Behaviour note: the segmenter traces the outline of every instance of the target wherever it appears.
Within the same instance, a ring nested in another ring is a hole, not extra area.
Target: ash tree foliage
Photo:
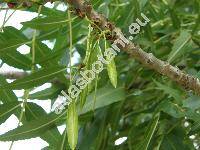
[[[66,106],[59,115],[54,112],[48,113],[33,100],[51,100],[51,106],[62,96],[61,91],[68,93],[68,88],[75,83],[79,76],[81,71],[90,70],[98,55],[104,53],[106,48],[110,47],[111,43],[105,35],[108,31],[100,30],[97,24],[86,15],[77,6],[83,0],[69,1],[52,1],[53,8],[47,8],[44,1],[33,1],[1,0],[1,10],[10,9],[38,13],[38,17],[26,22],[22,22],[23,27],[19,30],[10,26],[4,26],[7,20],[5,18],[0,34],[0,58],[2,63],[22,70],[18,72],[3,72],[0,76],[0,124],[4,123],[13,113],[18,118],[19,124],[17,128],[0,135],[0,141],[12,141],[11,149],[15,141],[39,137],[49,144],[44,150],[66,150],[70,149],[87,150],[110,150],[115,149],[128,150],[188,150],[199,149],[200,143],[200,98],[197,93],[183,88],[169,78],[158,73],[145,66],[124,51],[120,52],[109,64],[103,66],[104,70],[95,76],[95,79],[82,90],[79,96]],[[193,77],[200,78],[200,37],[200,0],[92,0],[88,2],[95,11],[103,15],[121,29],[124,34],[129,36],[129,25],[141,17],[141,12],[151,20],[146,26],[141,28],[140,33],[134,36],[132,42],[139,45],[145,52],[152,53],[159,59],[167,62]],[[22,54],[16,49],[23,45],[30,47],[30,53]],[[51,83],[50,87],[34,93],[31,92],[46,83]],[[18,98],[12,90],[24,90],[24,96]],[[66,125],[65,131],[61,134],[56,127]],[[115,141],[123,137],[128,138],[122,143],[116,145]],[[68,9],[57,10],[58,6]],[[72,63],[72,59],[77,59],[76,64]],[[53,48],[48,47],[49,43],[53,44]],[[15,79],[11,83],[6,79]]]

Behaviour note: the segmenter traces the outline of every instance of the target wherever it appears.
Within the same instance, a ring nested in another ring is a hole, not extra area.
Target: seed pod
[[[75,100],[68,106],[67,115],[67,129],[68,141],[70,146],[72,150],[75,150],[77,144],[78,138],[78,116]]]
[[[108,62],[109,62],[111,63],[107,64],[107,70],[110,81],[115,88],[117,87],[117,71],[115,63],[114,58],[112,60],[108,60],[108,58],[106,58]],[[104,44],[105,52],[107,49],[107,43],[105,35],[104,36]]]
[[[85,104],[88,92],[88,86],[84,89],[83,89],[80,95],[80,105],[82,109],[84,105]]]
[[[116,89],[117,86],[117,72],[115,63],[114,58],[107,66],[108,75],[112,84]]]

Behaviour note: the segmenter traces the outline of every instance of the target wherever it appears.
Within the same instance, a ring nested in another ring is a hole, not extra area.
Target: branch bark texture
[[[134,58],[143,64],[147,67],[156,71],[159,73],[168,77],[172,80],[175,81],[187,90],[191,90],[195,92],[196,94],[200,95],[200,83],[199,79],[192,76],[182,71],[178,68],[171,65],[167,62],[161,60],[155,57],[152,53],[148,53],[144,51],[138,46],[137,46],[133,43],[130,42],[122,49]],[[99,14],[93,9],[91,5],[86,2],[82,0],[67,0],[69,4],[73,5],[75,9],[81,12],[81,14],[84,14],[102,30],[107,30],[111,31],[111,35],[107,35],[107,39],[111,41],[112,42],[115,40],[119,39],[119,38],[116,33],[120,31],[120,29],[115,27],[113,23],[109,22],[103,15]]]

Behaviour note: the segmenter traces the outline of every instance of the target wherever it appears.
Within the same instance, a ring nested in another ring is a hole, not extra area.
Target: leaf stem
[[[32,73],[35,72],[35,50],[36,38],[37,30],[34,30],[32,41]],[[40,5],[38,9],[38,17],[37,17],[38,19],[41,12],[42,6],[43,5]]]
[[[3,28],[5,24],[8,11],[7,9],[4,16],[4,18],[3,23],[1,27],[0,31],[3,31]]]
[[[20,124],[22,120],[25,110],[26,102],[27,104],[27,98],[28,100],[30,90],[25,90],[24,93],[24,99],[22,103],[21,113],[20,114],[19,121],[17,127],[21,125]],[[10,146],[9,149],[10,150],[11,150],[14,144],[14,141],[12,141]]]
[[[6,20],[7,14],[9,9],[6,9],[6,15],[5,15],[3,23],[1,27],[0,26],[0,31],[2,31],[5,25],[13,15],[16,11],[16,10],[22,6],[22,2],[8,17]]]
[[[2,31],[5,25],[16,11],[15,9],[8,17],[7,20],[5,17],[4,19],[6,20],[4,20],[2,25],[0,29],[0,31]],[[6,15],[7,17],[7,12]],[[8,13],[8,10],[7,11]]]
[[[69,44],[70,42],[69,46],[70,54],[70,59],[69,63],[70,67],[70,86],[72,83],[72,68],[71,70],[72,64],[72,51],[73,47],[71,46],[73,46],[72,39],[73,41],[72,36],[72,28],[71,17],[71,13],[69,9],[68,11],[68,17],[69,23],[68,21],[69,27]]]

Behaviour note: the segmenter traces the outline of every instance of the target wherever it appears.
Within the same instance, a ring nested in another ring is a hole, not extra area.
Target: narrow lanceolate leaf
[[[159,117],[160,119],[160,114],[157,114],[148,128],[145,134],[145,137],[143,141],[136,149],[139,150],[147,150],[151,141],[152,138],[158,125]]]
[[[11,51],[16,51],[16,49],[20,46],[24,44],[30,43],[30,41],[24,36],[22,32],[18,30],[13,27],[5,27],[4,30],[4,32],[1,32],[0,37],[0,56],[1,56]]]
[[[191,34],[184,30],[182,31],[181,31],[180,35],[176,40],[172,48],[172,50],[169,55],[168,60],[170,62],[172,62],[176,58],[182,54],[183,54],[185,45],[188,43],[191,38]]]
[[[39,118],[35,120],[29,122],[19,127],[4,134],[0,136],[0,141],[14,141],[27,139],[36,137],[41,135],[50,129],[55,126],[55,122],[65,114],[66,114],[64,111],[63,113],[59,115],[51,114],[46,115]]]
[[[177,14],[174,9],[172,9],[168,8],[170,9],[169,13],[170,13],[171,18],[174,28],[179,29],[181,25],[181,22],[178,16],[177,15]]]
[[[25,111],[26,109],[25,114],[27,121],[37,120],[39,118],[43,116],[47,116],[47,114],[43,108],[38,105],[34,103],[30,103],[30,102],[26,104]],[[61,136],[58,130],[56,125],[52,126],[52,128],[45,132],[40,135],[40,139],[41,138],[47,142],[50,146],[52,145],[56,145],[60,142],[61,138]]]
[[[49,53],[45,53],[45,56],[44,57],[40,57],[40,55],[38,59],[36,59],[36,63],[46,66],[47,66],[45,62],[50,62],[47,64],[52,64],[52,60],[55,61],[59,62],[57,61],[60,60],[66,50],[67,46],[65,46],[56,51]]]
[[[40,43],[39,41],[35,43],[35,49],[36,57],[35,59],[36,63],[40,64],[42,67],[47,67],[48,69],[48,67],[56,64],[56,62],[52,59],[51,61],[47,61],[46,59],[48,55],[52,55],[52,52],[50,48],[46,45],[41,42]],[[42,63],[40,63],[40,59],[41,60],[44,59],[46,60]]]
[[[113,104],[113,103],[121,101],[125,99],[125,95],[124,88],[122,87],[118,87],[115,89],[110,85],[108,85],[104,87],[100,89],[99,88],[95,94],[95,92],[92,93],[87,97],[86,102],[83,108],[80,113],[81,114],[83,114],[93,110],[93,109],[97,110],[96,109],[107,106],[108,105]],[[95,108],[94,105],[94,96],[96,94],[96,99]]]
[[[18,100],[16,96],[12,90],[7,89],[3,89],[1,90],[0,91],[0,101],[2,101],[4,103],[12,102],[16,102]],[[6,77],[4,77],[0,75],[0,85],[7,84],[8,84],[5,78]]]
[[[160,111],[162,111],[174,117],[175,118],[183,118],[185,115],[183,108],[182,110],[180,106],[172,102],[168,101],[163,101],[159,106]]]
[[[0,86],[0,89],[25,89],[32,88],[36,86],[40,85],[52,79],[58,75],[59,74],[66,70],[66,67],[57,66],[53,66],[53,67],[43,69],[29,75],[21,79],[16,80],[13,82],[9,84],[7,84]]]
[[[31,70],[31,60],[26,56],[21,54],[17,51],[12,51],[8,53],[7,53],[4,55],[3,55],[0,57],[3,61],[5,63],[16,68],[17,68],[25,70]]]
[[[80,103],[81,103],[81,107],[83,107],[86,101],[87,96],[88,92],[88,86],[84,89],[83,89],[79,97]]]
[[[78,115],[75,101],[71,103],[68,108],[67,113],[67,129],[68,141],[71,149],[74,150],[75,150],[78,140]]]
[[[59,16],[49,16],[51,17],[40,18],[34,19],[30,21],[24,22],[23,24],[24,26],[40,30],[50,30],[61,27],[61,26],[66,24],[67,21],[68,23],[68,21],[65,16],[60,17],[62,16],[57,17]]]
[[[29,99],[35,99],[46,100],[50,99],[57,98],[60,93],[62,89],[62,87],[59,87],[53,86],[51,87],[46,89],[35,93],[29,95]]]
[[[35,47],[36,58],[35,59],[37,65],[37,63],[40,64],[43,68],[47,68],[52,67],[58,65],[58,62],[53,58],[53,54],[51,49],[46,45],[41,42],[37,41],[39,42],[36,42]],[[58,79],[59,77],[60,81],[64,82],[65,84],[67,83],[66,76],[65,78],[64,74],[59,74]],[[48,56],[52,56],[51,59],[48,59]],[[42,60],[44,61],[41,61]]]
[[[62,135],[62,138],[56,146],[56,149],[59,150],[71,150],[68,142],[67,134],[67,130],[66,128]]]
[[[10,115],[16,111],[16,109],[20,109],[20,107],[21,103],[20,103],[16,101],[17,102],[11,102],[0,105],[0,123],[5,121],[5,119],[7,119]]]
[[[12,107],[11,104],[12,106],[13,104],[13,108],[16,103],[19,103],[18,100],[17,96],[15,94],[12,90],[8,89],[1,89],[0,92],[0,101],[4,103],[3,104],[8,104],[9,102],[9,106],[6,107],[9,107],[7,110]],[[17,108],[15,109],[11,112],[9,113],[13,113],[17,116],[20,116],[21,110],[22,109],[17,109]],[[0,85],[4,84],[8,84],[5,78],[6,77],[4,77],[0,75]],[[5,114],[4,114],[2,118],[0,116],[0,122],[2,122],[9,117],[9,115],[11,114],[7,113]],[[7,106],[3,105],[2,105],[3,107],[3,108]],[[3,109],[0,108],[0,110],[4,111],[3,110]]]
[[[164,93],[168,94],[172,97],[178,102],[182,101],[181,93],[179,91],[168,86],[154,80],[155,84],[156,82],[157,88],[158,89],[164,91]]]
[[[10,40],[9,41],[9,42],[0,43],[1,47],[0,48],[0,56],[1,56],[11,51],[14,51],[15,50],[20,46],[24,44],[28,44],[32,42],[22,39],[12,39]]]
[[[198,132],[199,132],[200,128],[200,121],[197,121],[192,127],[189,133],[189,135],[192,135]]]
[[[114,58],[107,66],[108,75],[112,84],[116,89],[117,86],[117,72],[115,63]]]

